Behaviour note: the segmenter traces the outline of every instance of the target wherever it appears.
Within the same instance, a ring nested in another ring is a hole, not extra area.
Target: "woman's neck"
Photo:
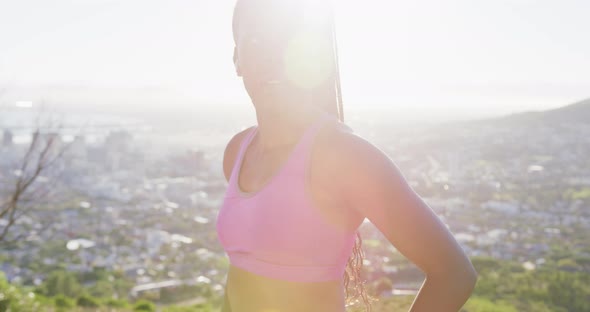
[[[321,115],[325,113],[318,109],[311,107],[306,103],[300,103],[278,104],[276,101],[273,106],[272,104],[262,106],[262,105],[256,107],[256,113],[258,124],[258,132],[256,136],[256,143],[254,143],[260,151],[270,151],[291,146],[297,143],[305,129]]]

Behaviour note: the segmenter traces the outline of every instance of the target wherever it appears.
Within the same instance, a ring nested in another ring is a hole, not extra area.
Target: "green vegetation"
[[[80,295],[82,296],[78,297],[76,302],[77,304],[77,306],[82,307],[95,308],[100,306],[100,305],[99,301],[95,298],[88,295]]]
[[[574,200],[586,200],[590,199],[590,188],[586,187],[578,190],[574,189],[569,189],[565,192],[564,197]]]
[[[208,312],[219,311],[215,309],[209,304],[197,304],[197,305],[182,307],[172,306],[164,309],[163,312]]]
[[[493,302],[489,299],[478,297],[472,297],[467,303],[464,308],[464,311],[475,312],[518,312],[518,310],[513,306],[503,301]]]
[[[177,288],[178,292],[169,291],[168,296],[166,291],[162,292],[157,303],[163,309],[157,309],[156,303],[146,299],[140,299],[133,303],[124,299],[116,299],[112,297],[117,292],[111,287],[106,287],[107,291],[97,291],[97,289],[102,288],[107,284],[117,284],[116,280],[112,282],[104,281],[111,275],[99,271],[78,275],[60,269],[50,273],[44,282],[37,287],[22,287],[8,283],[4,274],[0,270],[0,312],[59,311],[99,311],[120,312],[143,311],[150,312],[154,311],[175,312],[214,312],[219,310],[213,307],[220,305],[221,298],[215,298],[212,291],[207,287],[188,286]],[[208,299],[209,303],[196,304],[185,306],[166,305],[188,297],[189,292],[193,292],[192,300],[196,295]],[[81,281],[93,281],[92,285],[85,287],[81,287]],[[92,293],[102,293],[108,297],[95,296]],[[92,280],[99,277],[100,281]]]
[[[479,274],[478,282],[472,296],[463,308],[461,312],[509,312],[524,311],[549,312],[590,311],[590,274],[586,273],[590,262],[588,258],[571,256],[567,252],[555,247],[544,265],[533,269],[525,269],[521,263],[484,257],[476,257],[471,259]],[[91,292],[107,294],[111,296],[115,294],[110,287],[105,291],[96,291],[97,285],[103,285],[100,281],[113,275],[107,272],[93,272],[81,275],[59,270],[50,273],[44,283],[36,287],[23,287],[9,284],[1,271],[0,274],[0,311],[104,311],[121,312],[126,311],[201,312],[218,312],[221,301],[211,289],[186,287],[180,287],[174,296],[167,296],[163,291],[157,300],[141,299],[135,302],[109,297],[93,296]],[[391,296],[381,298],[373,303],[374,311],[405,311],[410,308],[414,296]],[[394,284],[387,278],[382,278],[370,284],[370,290],[375,293],[386,293]],[[194,290],[195,297],[205,298],[206,303],[179,306],[173,304],[186,299],[186,295]],[[82,287],[81,279],[100,278],[90,286]],[[360,302],[357,306],[350,307],[347,311],[356,312],[363,311],[363,306]]]
[[[0,271],[0,311],[38,311],[41,307],[49,304],[47,301],[40,298],[36,298],[35,294],[24,289],[15,286],[8,283],[3,272]]]
[[[143,311],[150,312],[155,311],[155,307],[154,303],[144,300],[139,300],[134,306],[133,310],[136,311]]]
[[[474,292],[475,296],[486,298],[492,302],[501,304],[507,307],[511,306],[516,311],[590,311],[590,274],[582,271],[575,271],[561,265],[567,259],[561,259],[534,270],[526,270],[518,263],[502,261],[486,258],[482,259],[474,258],[473,262],[480,275],[478,283]],[[566,262],[578,265],[576,261],[568,258]]]
[[[73,308],[75,305],[73,300],[63,295],[58,295],[54,297],[54,305],[58,308],[64,309],[65,310]]]
[[[462,312],[518,312],[522,311],[547,312],[579,312],[590,311],[590,274],[582,271],[573,271],[572,266],[579,267],[580,263],[574,259],[564,258],[534,270],[527,270],[520,264],[515,262],[476,257],[471,259],[479,274],[478,282],[472,296],[463,308]],[[381,300],[375,304],[376,311],[404,311],[410,307],[411,302],[407,296],[404,300],[394,297]],[[573,264],[565,269],[560,267],[564,261]],[[582,262],[587,260],[580,258]]]

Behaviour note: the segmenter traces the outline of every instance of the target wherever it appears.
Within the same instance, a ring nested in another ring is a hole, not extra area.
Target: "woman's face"
[[[302,8],[298,1],[274,0],[239,0],[234,11],[233,31],[235,44],[234,61],[238,75],[242,77],[245,87],[250,94],[258,92],[272,84],[280,84],[285,87],[288,83],[286,76],[286,53],[287,47],[297,29],[300,28]]]
[[[234,62],[237,74],[243,78],[245,84],[252,87],[261,86],[270,82],[283,80],[284,72],[284,50],[282,42],[276,38],[268,38],[268,35],[257,29],[245,29],[243,28],[238,30],[236,37],[236,45],[234,51]]]
[[[316,28],[311,27],[305,28],[303,23],[304,7],[296,1],[288,2],[273,0],[266,2],[262,8],[259,2],[246,1],[242,0],[242,7],[237,6],[234,15],[234,23],[233,28],[235,44],[234,55],[234,62],[238,76],[242,77],[244,85],[251,97],[256,94],[264,93],[266,88],[301,89],[312,89],[324,83],[333,70],[331,39],[327,30],[326,25],[318,24]]]

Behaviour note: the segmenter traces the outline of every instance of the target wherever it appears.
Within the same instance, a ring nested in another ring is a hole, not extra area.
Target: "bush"
[[[479,297],[471,297],[464,307],[462,311],[469,312],[517,312],[518,310],[513,306],[509,304],[503,302],[499,302],[495,303],[487,299]]]
[[[200,312],[210,312],[214,310],[210,304],[198,304],[194,306],[193,306],[195,311]]]
[[[190,306],[170,306],[165,309],[164,308],[164,312],[211,312],[214,310],[213,309],[210,304],[209,304],[203,303],[205,304],[198,304]]]
[[[83,295],[77,298],[77,305],[81,307],[99,307],[100,305],[99,301],[95,298],[87,295]]]
[[[43,311],[45,310],[40,303],[36,301],[36,296],[33,292],[29,292],[8,283],[4,273],[0,270],[0,311],[12,311],[16,312],[23,311]]]
[[[126,300],[122,299],[117,299],[109,298],[111,299],[106,299],[104,303],[107,307],[116,308],[126,308],[130,305],[129,304]]]
[[[79,296],[82,292],[83,288],[79,283],[76,278],[75,274],[70,272],[59,270],[61,271],[52,271],[44,281],[41,287],[43,294],[47,296],[54,296],[62,294],[68,297],[74,298]]]
[[[54,297],[54,305],[59,308],[64,308],[68,309],[74,307],[74,304],[72,300],[68,298],[63,295],[59,295]]]
[[[134,306],[134,311],[147,311],[151,312],[155,311],[155,307],[154,303],[147,301],[143,300],[139,300]]]

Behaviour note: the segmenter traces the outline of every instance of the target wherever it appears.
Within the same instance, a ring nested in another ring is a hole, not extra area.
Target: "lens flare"
[[[294,35],[287,46],[285,54],[285,72],[288,79],[297,86],[306,89],[310,89],[318,86],[328,79],[334,68],[334,63],[332,59],[333,52],[330,43],[325,40],[318,32],[308,31],[301,31]]]

